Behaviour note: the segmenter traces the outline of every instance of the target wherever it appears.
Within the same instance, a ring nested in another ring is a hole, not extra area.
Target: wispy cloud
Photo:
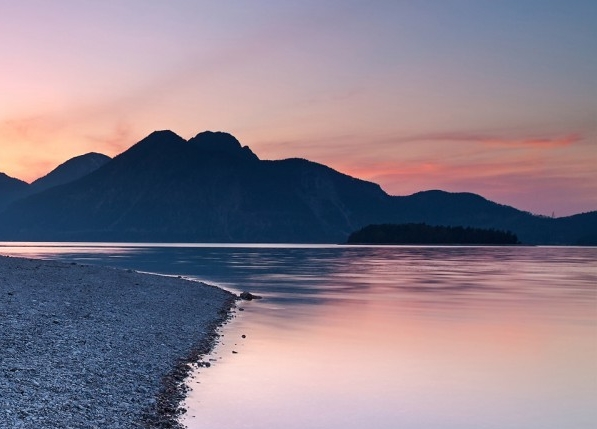
[[[513,137],[497,135],[462,132],[440,132],[400,137],[396,137],[395,141],[401,143],[432,142],[450,142],[455,143],[460,142],[479,143],[493,146],[518,147],[528,147],[547,148],[568,146],[583,140],[583,136],[579,133],[572,133],[553,136],[549,136]]]
[[[92,110],[80,109],[70,117],[66,114],[55,112],[41,112],[25,116],[0,119],[0,147],[2,148],[0,160],[0,171],[23,180],[32,181],[42,176],[61,163],[72,157],[91,151],[101,152],[113,156],[135,143],[137,137],[129,124],[121,119],[102,118],[97,124],[93,124],[93,118],[97,119],[99,115],[91,115]]]
[[[472,159],[499,156],[504,161],[503,151],[518,151],[515,157],[520,157],[519,150],[527,150],[531,152],[570,147],[588,140],[579,132],[539,135],[510,135],[504,133],[446,132],[406,135],[398,133],[374,134],[357,134],[351,133],[314,137],[304,136],[290,140],[278,141],[266,136],[251,142],[263,158],[281,158],[301,154],[307,158],[336,164],[360,166],[367,165],[368,160],[374,160],[376,165],[389,163],[395,166],[399,165],[406,159],[426,164],[433,163],[434,158],[441,159],[444,164],[449,158],[453,164],[460,161],[470,163]],[[366,146],[368,150],[361,150]]]
[[[124,121],[120,121],[113,126],[112,130],[104,134],[95,134],[86,136],[87,139],[99,150],[108,152],[110,155],[121,152],[135,143],[137,138],[135,130],[130,124]]]
[[[382,161],[340,166],[341,170],[348,174],[378,183],[391,195],[406,195],[426,189],[439,189],[456,192],[475,192],[495,201],[535,213],[550,214],[555,211],[557,215],[567,215],[597,209],[597,192],[591,160],[575,163],[576,169],[574,174],[570,174],[571,167],[565,159],[559,162],[538,158],[530,154],[516,159],[503,160],[497,159],[493,161],[489,159],[475,163],[462,164],[449,159],[418,160],[408,161]]]
[[[55,134],[64,128],[65,122],[54,116],[45,114],[34,114],[26,116],[10,118],[0,121],[0,138],[3,143],[20,143],[23,141],[33,141],[43,144],[43,137],[49,135]]]

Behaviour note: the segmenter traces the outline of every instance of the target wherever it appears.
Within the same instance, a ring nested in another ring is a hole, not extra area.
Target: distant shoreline
[[[73,429],[94,427],[121,428],[182,428],[177,421],[185,394],[184,380],[193,367],[188,364],[197,362],[213,348],[218,337],[216,329],[228,319],[236,297],[232,294],[217,287],[181,279],[102,267],[23,258],[0,257],[0,325],[3,335],[0,339],[0,382],[3,404],[0,410],[0,428],[68,427]]]
[[[517,236],[509,231],[458,226],[429,225],[424,223],[406,223],[402,224],[372,224],[364,227],[348,236],[347,244],[372,244],[389,245],[393,244],[404,245],[461,245],[508,246],[521,244]]]

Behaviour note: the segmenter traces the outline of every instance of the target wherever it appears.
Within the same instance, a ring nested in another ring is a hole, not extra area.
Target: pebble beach
[[[232,294],[212,286],[187,280],[95,266],[8,257],[0,257],[0,428],[106,428],[180,428],[177,418],[184,411],[180,405],[185,395],[184,379],[193,366],[202,366],[201,357],[210,351],[217,339],[217,327],[226,322],[236,297]]]

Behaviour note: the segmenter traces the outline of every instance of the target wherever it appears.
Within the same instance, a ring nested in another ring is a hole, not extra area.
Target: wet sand
[[[0,428],[50,428],[54,427],[83,428],[181,428],[176,419],[183,411],[180,406],[185,393],[183,381],[191,367],[202,364],[201,357],[213,347],[217,337],[216,330],[227,318],[236,296],[221,289],[198,282],[101,267],[0,256]]]

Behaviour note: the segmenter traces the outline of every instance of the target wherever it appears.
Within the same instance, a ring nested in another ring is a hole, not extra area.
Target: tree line
[[[406,224],[392,224],[370,225],[350,234],[347,243],[352,244],[448,244],[481,245],[489,244],[494,245],[509,245],[520,244],[516,235],[509,231],[456,226],[433,226],[422,223],[408,223]]]

